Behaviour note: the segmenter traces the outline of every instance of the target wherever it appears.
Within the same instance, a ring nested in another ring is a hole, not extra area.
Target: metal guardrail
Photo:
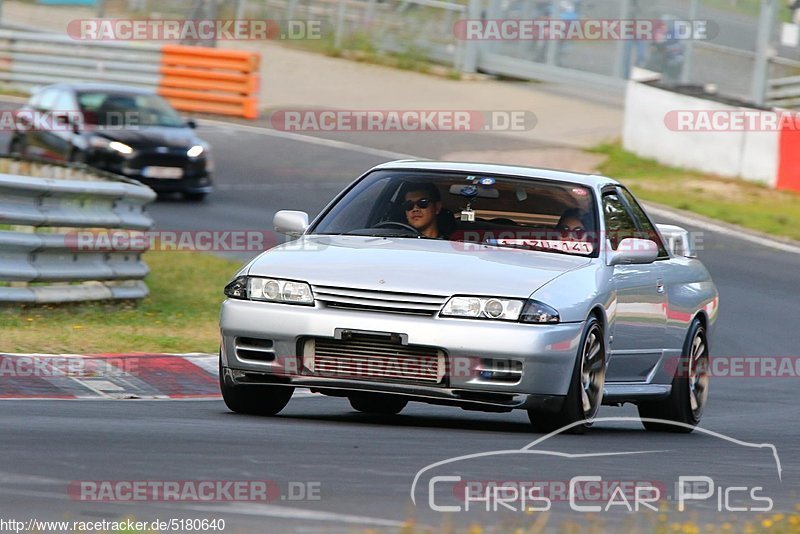
[[[137,182],[79,165],[59,165],[43,161],[0,157],[0,302],[47,303],[110,299],[138,299],[147,296],[149,290],[143,280],[149,270],[140,257],[146,250],[146,245],[115,251],[101,240],[89,239],[80,242],[78,237],[96,229],[148,230],[153,224],[144,207],[156,198],[156,194],[149,188]]]
[[[800,76],[791,76],[782,78],[768,80],[767,96],[767,104],[774,107],[787,108],[800,108]]]
[[[81,42],[62,35],[5,30],[0,30],[0,80],[22,89],[29,89],[35,86],[49,84],[57,80],[67,82],[84,82],[88,80],[103,82],[129,84],[154,88],[159,85],[161,46],[156,44],[104,41]]]

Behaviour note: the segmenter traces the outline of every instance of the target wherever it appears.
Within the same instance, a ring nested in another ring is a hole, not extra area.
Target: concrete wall
[[[712,101],[672,92],[631,80],[627,85],[623,134],[623,148],[640,156],[654,159],[663,164],[704,172],[726,177],[739,177],[775,186],[779,162],[780,131],[678,131],[677,112],[699,112],[708,115],[718,111],[726,113],[745,109]]]

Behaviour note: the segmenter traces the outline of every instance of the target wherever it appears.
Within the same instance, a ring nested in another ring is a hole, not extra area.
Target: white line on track
[[[277,518],[312,521],[322,521],[360,525],[366,525],[402,528],[406,523],[394,520],[330,512],[303,509],[285,506],[242,503],[236,503],[231,505],[209,506],[188,506],[184,508],[210,513],[229,513],[252,516]]]
[[[285,139],[312,144],[325,147],[351,151],[388,158],[393,160],[398,159],[422,159],[415,156],[397,152],[374,148],[347,142],[322,138],[290,132],[281,131],[263,127],[214,120],[210,119],[199,119],[200,124],[206,124],[218,127],[238,130],[261,135]]]
[[[310,510],[285,506],[244,503],[232,503],[221,505],[169,505],[172,511],[192,510],[209,513],[223,513],[239,515],[314,521],[323,521],[339,523],[392,527],[402,527],[406,524],[401,521],[340,513]],[[23,496],[63,501],[69,499],[67,492],[55,492],[17,488],[0,488],[0,494],[10,494],[18,497]],[[162,503],[151,501],[112,501],[113,504],[136,505],[146,504],[148,507],[161,508],[166,506]]]
[[[795,245],[754,233],[747,229],[730,225],[716,223],[703,218],[696,217],[684,211],[677,211],[649,203],[645,203],[646,211],[653,215],[666,218],[701,228],[705,230],[721,234],[757,245],[794,254],[800,254],[800,246]]]

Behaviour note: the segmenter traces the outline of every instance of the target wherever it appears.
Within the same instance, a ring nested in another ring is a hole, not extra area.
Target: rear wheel
[[[708,369],[709,361],[709,351],[705,329],[699,320],[695,319],[688,332],[683,351],[672,381],[671,395],[662,401],[643,403],[637,407],[641,418],[659,419],[681,423],[681,425],[675,425],[650,421],[642,421],[645,428],[652,431],[683,433],[690,433],[700,421],[707,400],[709,381]]]
[[[390,395],[374,393],[361,393],[348,396],[352,408],[360,412],[379,415],[394,415],[398,414],[404,409],[408,402],[407,400],[401,397]]]
[[[593,316],[587,320],[570,386],[569,391],[559,411],[553,413],[539,410],[528,410],[529,419],[536,432],[550,432],[579,421],[587,421],[573,427],[566,431],[575,434],[582,434],[587,430],[598,411],[602,402],[605,380],[605,371],[606,363],[603,330],[597,318]]]
[[[229,383],[225,379],[220,357],[219,375],[220,387],[224,402],[231,411],[242,414],[271,416],[280,412],[288,403],[293,393],[294,388],[286,386],[254,385],[237,385]]]
[[[182,195],[185,200],[193,202],[201,202],[207,197],[207,193],[184,192]]]

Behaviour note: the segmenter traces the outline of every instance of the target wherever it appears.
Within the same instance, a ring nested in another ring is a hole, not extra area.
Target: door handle
[[[663,279],[658,279],[656,284],[657,292],[660,294],[664,293],[664,286]]]

